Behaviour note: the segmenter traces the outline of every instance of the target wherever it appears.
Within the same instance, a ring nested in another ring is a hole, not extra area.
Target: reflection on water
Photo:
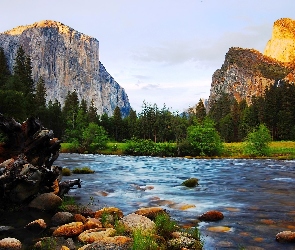
[[[280,244],[275,241],[275,235],[279,232],[285,230],[295,230],[295,194],[294,190],[295,178],[295,161],[256,160],[196,159],[117,156],[61,154],[55,165],[71,168],[87,166],[95,170],[95,174],[66,177],[71,179],[76,178],[82,178],[82,188],[70,191],[79,199],[82,204],[87,204],[91,201],[90,197],[94,198],[94,207],[109,206],[116,206],[122,209],[125,214],[131,213],[140,207],[151,206],[161,206],[167,209],[173,218],[184,224],[194,225],[197,216],[208,210],[215,209],[222,211],[225,217],[221,222],[207,223],[203,222],[199,224],[204,240],[206,249],[295,249],[295,244]],[[181,186],[182,181],[192,177],[198,178],[200,186],[191,189]]]

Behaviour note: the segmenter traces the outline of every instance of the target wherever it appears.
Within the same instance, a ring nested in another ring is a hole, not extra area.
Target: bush
[[[177,151],[175,145],[174,145],[170,143],[156,143],[149,139],[150,140],[136,139],[131,139],[133,140],[128,140],[126,143],[126,147],[124,152],[125,154],[134,155],[155,156],[162,156],[160,157],[167,156],[175,156]]]
[[[223,145],[220,137],[217,131],[214,127],[214,123],[208,120],[203,123],[204,124],[199,124],[188,127],[187,135],[187,139],[190,144],[191,144],[194,151],[196,155],[203,156],[214,156],[219,155],[221,154],[223,149]]]
[[[62,175],[65,176],[70,176],[71,174],[71,172],[69,168],[62,168]]]
[[[171,219],[169,215],[165,213],[161,213],[157,215],[154,221],[157,229],[158,234],[166,239],[170,238],[172,232],[173,232],[178,228],[176,222],[172,220]]]
[[[135,230],[133,234],[133,245],[132,250],[157,250],[159,249],[159,245],[158,244],[152,235],[147,234],[139,229],[137,230]]]
[[[76,168],[71,171],[75,174],[91,174],[95,172],[95,171],[92,170],[88,167],[84,167],[80,168]]]
[[[267,127],[263,124],[260,124],[258,128],[259,129],[254,129],[254,131],[248,134],[245,140],[244,145],[244,153],[251,156],[267,156],[269,153],[269,144],[271,141],[271,137],[270,132]]]
[[[103,127],[98,125],[94,123],[89,123],[88,127],[85,129],[84,130],[82,134],[82,143],[85,148],[92,152],[96,151],[96,150],[105,148],[107,143],[108,139],[107,133]]]

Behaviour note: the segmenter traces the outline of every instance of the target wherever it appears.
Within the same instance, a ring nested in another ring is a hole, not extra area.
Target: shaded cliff
[[[267,86],[274,83],[276,80],[285,79],[290,81],[294,81],[295,69],[294,64],[295,52],[294,48],[295,42],[295,20],[287,19],[280,19],[274,23],[273,34],[272,38],[268,43],[265,50],[265,55],[253,49],[233,48],[235,47],[230,48],[225,56],[225,60],[221,68],[215,71],[212,78],[209,101],[209,108],[211,103],[219,98],[222,92],[228,93],[238,101],[245,99],[249,105],[253,96],[261,96]]]
[[[78,32],[71,28],[59,22],[46,20],[25,26],[20,26],[0,34],[0,45],[4,50],[10,70],[12,71],[17,49],[21,44],[27,55],[31,56],[32,66],[32,73],[35,83],[41,75],[44,79],[47,90],[47,101],[57,99],[63,105],[68,91],[76,91],[80,100],[85,99],[89,105],[93,100],[99,114],[107,113],[109,116],[113,114],[114,108],[118,105],[124,116],[128,114],[130,109],[130,105],[127,94],[124,90],[113,78],[106,70],[99,60],[99,41],[96,39]]]

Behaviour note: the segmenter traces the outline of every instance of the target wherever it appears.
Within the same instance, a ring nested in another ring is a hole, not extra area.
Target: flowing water
[[[83,204],[88,204],[96,208],[107,206],[115,206],[120,208],[125,215],[132,212],[141,207],[154,206],[160,206],[168,210],[172,218],[185,225],[196,225],[197,216],[211,209],[222,211],[224,215],[224,219],[218,222],[202,222],[198,224],[204,243],[204,249],[295,249],[295,244],[283,244],[275,241],[275,236],[278,232],[286,230],[295,230],[295,161],[255,160],[207,159],[166,158],[148,157],[114,156],[94,155],[61,154],[55,165],[72,168],[87,166],[94,170],[96,174],[82,175],[72,175],[67,179],[82,178],[82,188],[69,191]],[[199,186],[192,188],[187,188],[181,185],[183,181],[192,177],[199,178]]]

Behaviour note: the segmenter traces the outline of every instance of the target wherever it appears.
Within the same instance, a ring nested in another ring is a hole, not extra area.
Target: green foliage
[[[105,129],[97,124],[90,122],[92,123],[89,123],[88,127],[84,129],[84,130],[82,133],[82,143],[85,148],[92,152],[95,152],[95,150],[101,149],[105,148],[108,140],[108,137],[106,132]]]
[[[95,172],[96,171],[94,171],[88,167],[86,166],[80,168],[78,167],[74,168],[72,171],[72,173],[77,174],[91,174]]]
[[[146,140],[133,138],[132,140],[128,140],[126,143],[126,147],[124,153],[132,155],[136,155],[155,156],[161,156],[159,157],[167,156],[167,157],[171,156],[175,156],[177,151],[175,144],[167,143],[156,143],[151,140]]]
[[[269,144],[271,141],[271,137],[270,133],[268,129],[264,124],[260,124],[259,127],[252,132],[247,135],[245,142],[245,146],[244,150],[245,154],[252,156],[267,156],[269,153]]]
[[[70,176],[71,174],[71,172],[69,168],[64,168],[66,167],[62,168],[62,175],[65,176]]]
[[[188,142],[192,145],[193,149],[194,149],[195,155],[204,156],[216,156],[221,154],[223,147],[221,139],[218,133],[214,127],[214,125],[211,121],[207,120],[203,124],[199,124],[191,126],[188,128],[187,137]]]
[[[186,180],[181,184],[187,187],[194,187],[198,185],[198,181],[200,181],[196,178],[190,178]]]
[[[75,199],[73,197],[69,196],[64,196],[62,200],[62,203],[59,208],[60,210],[64,211],[68,210],[65,208],[68,206],[78,206]]]
[[[157,250],[159,249],[159,245],[158,244],[152,235],[146,233],[139,229],[133,232],[133,243],[132,250]]]
[[[170,238],[172,232],[176,231],[176,229],[178,229],[177,223],[173,220],[171,218],[167,213],[159,213],[155,218],[154,222],[155,222],[156,227],[158,235],[159,235],[165,238],[166,239]]]

